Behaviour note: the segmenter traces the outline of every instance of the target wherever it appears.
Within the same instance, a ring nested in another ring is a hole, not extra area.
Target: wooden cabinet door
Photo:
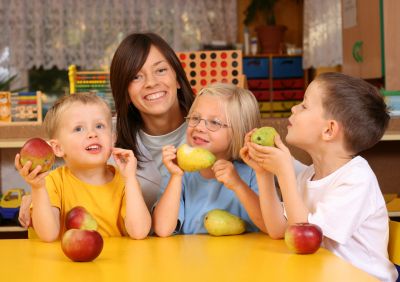
[[[356,0],[356,25],[348,28],[343,27],[343,72],[350,75],[366,79],[371,78],[377,78],[382,77],[381,46],[381,41],[379,0]],[[346,0],[342,0],[342,14],[344,9],[343,5]]]
[[[400,16],[399,18],[400,10],[400,0],[386,0],[383,2],[384,16],[384,25],[385,47],[385,86],[386,90],[400,90]]]

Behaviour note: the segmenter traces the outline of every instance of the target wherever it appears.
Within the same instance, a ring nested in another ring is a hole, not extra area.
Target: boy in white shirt
[[[276,147],[265,147],[249,142],[252,131],[246,135],[247,142],[241,152],[243,160],[256,171],[260,201],[264,222],[270,236],[277,239],[283,237],[287,226],[294,223],[309,222],[320,226],[323,232],[323,247],[383,281],[395,281],[398,275],[394,265],[389,261],[387,249],[389,232],[386,206],[375,175],[365,159],[356,155],[374,145],[382,138],[390,118],[387,112],[387,107],[377,89],[365,81],[338,73],[326,73],[317,77],[308,87],[302,103],[293,107],[286,138],[288,143],[304,150],[311,156],[313,163],[295,178],[291,153],[278,136],[274,139]],[[283,200],[283,207],[273,185],[273,175],[277,176]]]

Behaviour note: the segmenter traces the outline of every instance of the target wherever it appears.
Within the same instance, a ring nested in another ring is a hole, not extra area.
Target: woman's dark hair
[[[126,149],[132,149],[139,162],[138,167],[141,168],[140,162],[146,161],[138,147],[137,136],[138,131],[143,127],[143,122],[139,110],[132,104],[128,91],[128,86],[146,62],[150,49],[154,45],[164,56],[175,72],[180,89],[177,89],[177,94],[181,110],[186,114],[189,110],[194,98],[194,94],[179,60],[175,53],[168,43],[159,36],[153,33],[135,33],[127,36],[120,44],[113,57],[110,69],[110,81],[117,114],[117,122],[116,126],[117,134],[116,146]]]

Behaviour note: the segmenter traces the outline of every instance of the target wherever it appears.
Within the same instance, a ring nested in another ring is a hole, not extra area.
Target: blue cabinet
[[[286,117],[290,115],[290,110],[292,106],[298,103],[303,99],[304,95],[305,82],[304,77],[304,72],[302,68],[302,56],[274,55],[243,57],[243,71],[247,78],[249,90],[253,93],[259,102],[261,115],[263,117]]]

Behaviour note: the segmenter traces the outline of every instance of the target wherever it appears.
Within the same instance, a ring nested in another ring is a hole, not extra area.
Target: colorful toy
[[[75,65],[69,66],[69,70],[70,94],[78,93],[87,92],[93,93],[103,98],[108,103],[112,110],[112,112],[115,112],[115,107],[109,81],[109,73],[105,71],[78,71]]]
[[[239,50],[220,50],[218,51],[210,51],[178,52],[176,53],[184,69],[194,93],[197,93],[200,89],[209,84],[215,82],[226,82],[234,84],[241,87],[245,87],[245,76],[243,75],[242,60],[242,52]],[[70,65],[69,70],[70,94],[82,92],[92,92],[102,97],[107,101],[114,112],[115,107],[114,104],[109,79],[109,73],[106,71],[78,71],[75,65]]]
[[[0,92],[0,123],[9,123],[32,124],[41,124],[42,120],[42,114],[41,91],[35,92]]]
[[[245,80],[242,69],[242,52],[239,50],[224,50],[222,51],[207,51],[185,52],[178,52],[177,55],[187,75],[187,77],[194,92],[197,93],[202,88],[211,83],[218,82],[225,82],[234,84],[244,88]]]
[[[24,189],[18,188],[13,188],[15,189],[10,189],[4,193],[5,194],[1,197],[0,204],[0,223],[4,220],[11,220],[17,223],[18,223],[18,218],[22,197],[25,193]]]

